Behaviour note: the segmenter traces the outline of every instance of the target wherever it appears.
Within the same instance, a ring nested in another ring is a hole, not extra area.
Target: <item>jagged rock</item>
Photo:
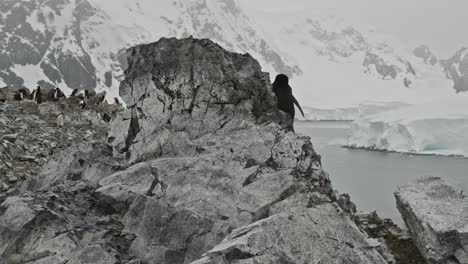
[[[230,257],[240,258],[238,263],[256,263],[254,258],[275,263],[314,263],[322,259],[322,263],[346,263],[345,255],[355,263],[386,263],[375,247],[378,243],[359,231],[348,215],[352,213],[350,199],[341,199],[346,207],[340,208],[328,175],[322,168],[320,157],[314,150],[310,139],[284,130],[293,121],[277,109],[268,74],[261,72],[260,65],[250,56],[227,52],[210,40],[184,39],[162,39],[156,43],[138,46],[128,51],[129,66],[121,86],[121,95],[129,109],[117,114],[111,123],[106,143],[99,141],[99,128],[88,124],[66,127],[54,134],[70,145],[59,144],[59,149],[39,172],[35,172],[14,199],[20,202],[2,204],[0,211],[0,248],[6,248],[0,255],[3,260],[20,256],[20,262],[43,263],[133,263],[182,264],[194,262],[206,253],[207,258],[219,258],[218,249],[239,235],[241,252],[234,250]],[[24,122],[50,124],[32,104],[30,109],[39,113],[36,117],[22,116]],[[27,150],[41,156],[45,146],[34,144]],[[246,234],[232,233],[233,229],[246,230]],[[265,245],[272,245],[271,250],[260,253]],[[15,214],[20,216],[16,222],[11,220]],[[255,257],[242,252],[257,252]],[[93,136],[87,141],[88,129]],[[52,143],[56,139],[43,137]],[[245,243],[249,238],[255,243]]]
[[[464,47],[455,53],[455,55],[448,59],[442,61],[442,66],[443,64],[445,70],[446,76],[454,81],[454,89],[458,92],[463,92],[468,91],[468,48]]]
[[[268,74],[263,73],[258,62],[248,55],[242,55],[228,52],[209,40],[188,39],[181,41],[174,39],[162,39],[155,44],[141,45],[128,50],[128,67],[125,78],[120,87],[120,95],[130,109],[116,119],[111,127],[108,140],[119,152],[127,152],[131,162],[143,161],[167,154],[166,142],[181,141],[180,145],[188,144],[189,140],[214,132],[227,126],[231,127],[247,121],[254,122],[265,118],[275,107],[274,95],[268,84]]]
[[[204,258],[191,263],[194,264],[207,264],[236,263],[240,264],[255,263],[281,263],[296,264],[303,263],[357,263],[368,264],[387,263],[376,250],[374,245],[364,238],[357,227],[341,210],[336,204],[326,204],[312,208],[294,211],[289,214],[278,214],[235,230],[230,234],[218,245],[206,253]]]
[[[468,232],[467,228],[468,224],[468,198],[440,178],[434,177],[423,177],[409,184],[401,186],[395,194],[398,208],[407,226],[414,237],[415,243],[427,263],[435,264],[456,263],[468,263]]]
[[[430,49],[429,47],[425,45],[420,45],[422,46],[419,46],[413,50],[413,54],[417,57],[423,59],[425,63],[432,64],[430,65],[435,65],[438,61],[437,57],[434,54]]]
[[[336,199],[328,175],[321,167],[320,157],[314,150],[309,138],[286,132],[283,128],[288,122],[276,106],[267,75],[261,72],[258,63],[249,56],[227,52],[208,40],[188,39],[163,39],[156,43],[138,46],[129,50],[129,67],[121,87],[121,94],[129,109],[113,120],[107,141],[120,153],[124,154],[134,166],[105,178],[99,182],[100,187],[96,192],[103,207],[111,207],[118,212],[125,214],[124,223],[126,232],[135,234],[136,238],[130,248],[130,252],[147,263],[190,263],[215,246],[232,230],[274,216],[296,209],[304,211],[321,204],[329,204]],[[385,263],[375,249],[369,249],[370,255],[358,248],[355,255],[363,254],[362,259],[371,259],[379,263]],[[297,254],[304,259],[313,248],[309,243]],[[291,243],[296,244],[313,237],[305,236],[296,238],[288,237]],[[303,229],[313,228],[313,221],[303,221]],[[332,248],[336,240],[327,240],[322,246]],[[364,244],[367,238],[357,230],[355,234]],[[296,223],[280,218],[291,227]],[[333,229],[331,225],[322,227]],[[350,219],[342,215],[350,223]]]
[[[16,143],[15,142],[19,135],[17,134],[8,134],[10,135],[5,135],[1,137],[4,140],[6,140],[12,143]]]
[[[36,161],[36,157],[32,156],[24,155],[20,155],[22,156],[18,156],[17,158],[19,161],[28,162],[34,162]]]

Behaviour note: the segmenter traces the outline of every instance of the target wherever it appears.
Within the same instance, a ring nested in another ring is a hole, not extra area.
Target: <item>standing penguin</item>
[[[27,89],[21,88],[23,89],[19,89],[18,92],[19,92],[21,96],[21,100],[23,100],[29,98],[29,93]]]
[[[14,100],[17,101],[22,101],[23,99],[23,95],[18,91],[17,90],[14,94]]]
[[[84,109],[86,106],[86,102],[83,100],[82,99],[79,103],[79,107],[82,109]]]
[[[62,127],[64,126],[64,114],[62,113],[60,113],[57,118],[56,123],[57,123],[57,127],[61,128]]]
[[[42,102],[42,96],[41,87],[39,86],[37,86],[37,89],[33,91],[32,96],[33,103],[34,102],[38,104],[41,104]]]
[[[303,117],[304,115],[303,111],[298,102],[292,93],[292,89],[289,85],[289,80],[287,76],[283,74],[278,74],[275,79],[273,86],[273,91],[275,94],[277,99],[277,103],[278,109],[288,113],[294,121],[295,111],[294,104],[297,106]]]
[[[78,89],[74,89],[71,94],[70,96],[76,96],[79,91]]]
[[[60,97],[61,98],[65,96],[64,95],[60,88],[57,87],[49,91],[48,98],[51,101],[58,101]]]

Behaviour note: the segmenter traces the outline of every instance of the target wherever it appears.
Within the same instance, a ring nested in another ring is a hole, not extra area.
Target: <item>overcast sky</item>
[[[446,58],[452,55],[463,46],[468,46],[468,0],[354,0],[238,0],[253,8],[274,12],[282,12],[295,10],[314,9],[314,11],[326,10],[336,10],[341,13],[343,12],[374,27],[380,32],[387,33],[394,36],[411,47],[421,44],[428,44],[440,58]]]

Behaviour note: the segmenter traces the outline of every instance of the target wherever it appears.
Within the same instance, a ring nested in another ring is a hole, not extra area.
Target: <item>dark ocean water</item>
[[[341,193],[349,193],[359,210],[366,211],[376,210],[383,217],[392,219],[399,224],[403,224],[396,207],[395,199],[393,194],[399,186],[421,176],[436,176],[444,178],[461,190],[468,191],[468,159],[456,157],[410,155],[405,154],[344,148],[340,145],[345,141],[349,131],[349,122],[296,122],[295,127],[297,132],[311,137],[315,148],[322,156],[322,163],[325,170],[329,172],[334,187]]]

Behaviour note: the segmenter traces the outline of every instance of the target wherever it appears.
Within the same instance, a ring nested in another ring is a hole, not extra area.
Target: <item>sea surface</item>
[[[296,121],[295,128],[297,133],[310,136],[315,149],[322,157],[322,164],[324,168],[330,175],[334,188],[341,193],[348,193],[360,211],[371,211],[376,210],[381,217],[390,218],[396,223],[403,226],[403,222],[396,207],[394,193],[399,186],[409,182],[421,176],[436,176],[444,178],[459,189],[468,192],[468,159],[460,157],[452,157],[421,155],[410,155],[406,154],[345,148],[341,146],[348,137],[350,122],[333,121],[313,122]]]

